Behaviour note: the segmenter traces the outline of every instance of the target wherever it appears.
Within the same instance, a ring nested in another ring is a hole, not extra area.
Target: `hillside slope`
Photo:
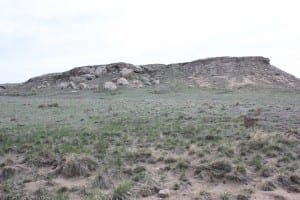
[[[104,65],[99,65],[79,67],[73,69],[65,72],[49,74],[33,78],[24,83],[18,85],[8,86],[2,86],[1,90],[8,88],[35,89],[53,88],[60,89],[99,89],[104,88],[106,82],[110,82],[114,89],[121,86],[136,88],[137,87],[145,87],[155,85],[164,85],[181,84],[196,87],[221,88],[227,88],[231,89],[244,87],[263,88],[300,88],[300,80],[293,76],[271,65],[269,59],[264,57],[217,57],[197,60],[190,62],[171,64],[166,65],[162,64],[135,65],[127,63],[115,63]]]

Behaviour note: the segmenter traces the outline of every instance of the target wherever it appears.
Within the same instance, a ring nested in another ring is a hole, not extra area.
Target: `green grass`
[[[112,197],[112,200],[122,200],[131,199],[129,198],[130,196],[130,191],[131,187],[132,187],[130,183],[125,182],[120,184],[114,189]]]
[[[142,190],[152,195],[157,190],[151,185],[143,185],[153,174],[146,167],[155,164],[166,171],[160,171],[155,178],[164,180],[167,173],[173,174],[177,180],[186,183],[195,178],[191,175],[197,169],[201,175],[210,173],[221,174],[217,179],[223,179],[225,172],[236,171],[246,176],[249,170],[260,177],[260,171],[267,167],[271,159],[275,161],[275,171],[284,171],[288,169],[295,172],[300,164],[296,157],[300,140],[279,136],[289,130],[300,131],[297,117],[291,117],[300,110],[300,94],[296,92],[284,92],[268,90],[257,91],[239,90],[234,92],[211,90],[205,90],[180,88],[174,92],[156,94],[145,90],[125,90],[112,95],[108,93],[97,93],[87,92],[71,94],[57,94],[11,97],[0,96],[0,157],[12,153],[18,154],[25,158],[25,164],[35,170],[46,166],[53,167],[50,161],[59,161],[70,154],[89,155],[96,159],[100,166],[96,171],[114,180],[115,185],[107,189],[109,191],[97,190],[83,192],[83,196],[87,199],[104,199],[111,194],[115,199],[128,194],[140,197],[134,192]],[[259,115],[260,119],[257,125],[247,129],[243,124],[242,115],[252,114],[257,108],[261,108]],[[271,140],[261,140],[253,137],[257,130],[270,135]],[[139,165],[146,166],[145,170],[128,175],[123,171],[129,167],[133,170]],[[14,190],[20,191],[24,184],[19,182],[13,184],[8,181],[4,181],[12,187],[8,189],[12,194]],[[212,169],[211,164],[220,160],[224,160],[229,164],[219,167]],[[58,107],[38,109],[39,105],[57,103]],[[39,175],[33,171],[35,179],[44,179],[50,176]],[[182,112],[192,116],[188,119],[181,118]],[[292,111],[285,110],[287,106],[292,107]],[[123,182],[130,179],[131,183]],[[63,194],[60,198],[67,198]]]

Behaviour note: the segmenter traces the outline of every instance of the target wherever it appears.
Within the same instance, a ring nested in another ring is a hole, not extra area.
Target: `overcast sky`
[[[0,83],[25,81],[31,77],[47,73],[64,71],[78,66],[98,64],[104,64],[121,61],[137,64],[183,62],[207,57],[226,56],[264,56],[270,58],[272,64],[300,78],[300,6],[297,0],[269,0],[251,0],[247,1],[237,0],[118,0],[0,0]]]

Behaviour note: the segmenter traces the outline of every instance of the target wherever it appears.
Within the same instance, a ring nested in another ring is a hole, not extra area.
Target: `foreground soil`
[[[63,90],[24,96],[0,96],[0,200],[13,199],[115,199],[177,199],[210,200],[243,199],[300,200],[300,92],[295,90],[218,90],[187,88],[154,89],[127,89],[111,92],[100,92]]]

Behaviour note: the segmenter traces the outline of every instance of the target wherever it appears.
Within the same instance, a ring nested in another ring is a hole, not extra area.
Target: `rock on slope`
[[[243,87],[266,88],[300,88],[300,80],[293,76],[271,65],[269,58],[259,57],[217,57],[215,58],[202,59],[189,62],[165,65],[161,64],[137,65],[126,63],[115,63],[104,65],[99,65],[79,67],[66,72],[49,74],[33,78],[24,83],[12,86],[15,88],[32,89],[36,90],[45,88],[68,89],[97,89],[102,88],[109,83],[110,87],[106,88],[129,87],[145,87],[160,84],[164,85],[177,84],[183,84],[191,86],[215,88],[239,88]],[[1,90],[5,90],[6,86],[2,85]]]

